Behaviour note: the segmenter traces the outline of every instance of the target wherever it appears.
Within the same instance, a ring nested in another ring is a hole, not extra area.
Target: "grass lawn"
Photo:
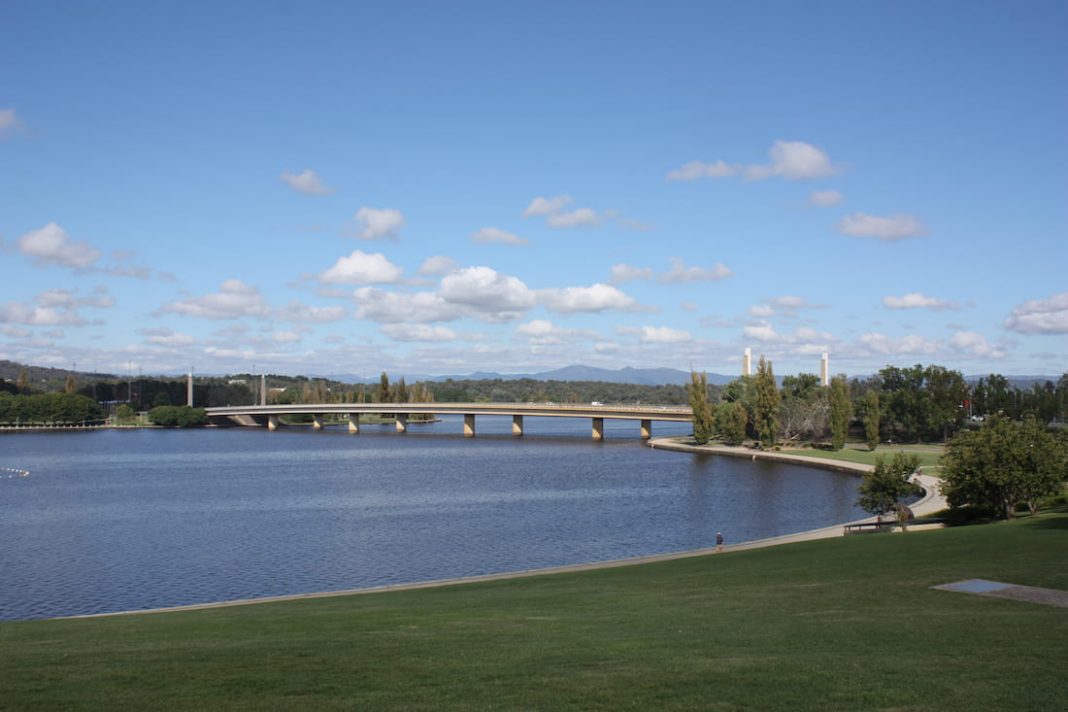
[[[880,445],[875,452],[869,451],[866,445],[847,444],[841,451],[824,450],[809,448],[801,448],[795,449],[783,448],[782,452],[794,455],[840,460],[864,464],[874,465],[877,457],[890,457],[897,452],[903,452],[916,455],[925,469],[938,465],[944,450],[941,445]]]
[[[174,613],[83,620],[0,623],[0,709],[232,709],[236,710],[447,709],[687,709],[742,710],[752,709],[1039,710],[1067,709],[1068,610],[933,590],[929,586],[974,577],[1068,590],[1068,514],[1060,512],[1014,522],[907,534],[873,534],[624,568],[432,589]]]

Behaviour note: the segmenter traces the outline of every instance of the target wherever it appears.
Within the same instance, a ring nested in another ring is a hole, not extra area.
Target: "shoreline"
[[[270,603],[437,588],[449,586],[616,568],[764,548],[785,544],[845,536],[845,526],[877,520],[875,516],[820,528],[729,545],[718,554],[714,545],[697,549],[596,562],[406,583],[369,587],[260,597],[143,609],[53,617],[35,620],[70,620],[206,610]],[[653,438],[646,443],[649,448],[701,454],[768,460],[832,470],[858,476],[872,469],[869,465],[820,458],[750,450],[744,447],[687,445],[668,438]],[[938,491],[938,478],[917,473],[912,480],[925,490],[922,498],[910,507],[919,516],[943,509],[948,505]],[[929,527],[921,525],[909,529],[919,531]]]

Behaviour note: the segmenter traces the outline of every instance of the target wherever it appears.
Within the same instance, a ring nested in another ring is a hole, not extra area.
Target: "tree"
[[[771,363],[761,355],[754,383],[755,391],[755,428],[762,447],[771,447],[775,445],[779,425],[778,416],[780,397],[773,372]]]
[[[874,390],[870,390],[865,393],[862,403],[863,409],[863,422],[865,433],[867,443],[870,451],[874,451],[877,447],[879,442],[880,418],[880,404],[878,391]]]
[[[832,449],[836,451],[843,448],[846,440],[849,424],[852,418],[852,405],[850,400],[847,382],[845,376],[840,375],[832,379],[830,386],[830,417],[832,444]]]
[[[382,403],[387,403],[391,401],[390,395],[391,395],[389,378],[386,372],[382,372],[376,394],[375,402]]]
[[[708,396],[707,377],[704,372],[699,374],[695,371],[691,371],[691,381],[687,389],[689,402],[693,414],[692,418],[694,439],[697,444],[702,445],[707,444],[714,434],[714,419]]]
[[[396,403],[404,403],[408,402],[409,394],[404,378],[402,376],[396,384],[393,390],[393,401]]]
[[[77,388],[77,385],[73,374],[69,374],[66,379],[64,392],[68,394],[72,394],[76,392]]]
[[[866,511],[881,518],[883,514],[896,510],[901,513],[901,500],[917,491],[917,487],[909,481],[920,465],[917,455],[907,455],[902,452],[896,452],[890,460],[879,455],[873,470],[864,474],[858,490],[859,496],[856,504]]]
[[[943,462],[943,493],[952,507],[979,506],[990,507],[1007,519],[1012,518],[1019,503],[1026,502],[1033,513],[1038,513],[1040,499],[1057,492],[1068,475],[1068,453],[1063,439],[1056,438],[1046,431],[1043,425],[1031,418],[1023,422],[1015,422],[999,416],[991,416],[978,431],[961,431],[948,442]]]
[[[24,394],[29,394],[29,381],[28,374],[25,368],[21,368],[17,377],[16,384],[19,393]]]
[[[745,438],[748,415],[744,405],[740,401],[720,403],[717,407],[714,421],[719,435],[727,445],[736,446],[741,445]]]
[[[810,441],[822,440],[828,431],[829,415],[829,405],[826,390],[820,387],[819,377],[814,374],[802,373],[795,376],[784,376],[781,390],[782,402],[779,411],[780,428],[779,433],[786,440],[804,439]]]
[[[115,417],[120,422],[127,422],[133,419],[135,415],[135,410],[127,404],[120,404],[115,411]]]

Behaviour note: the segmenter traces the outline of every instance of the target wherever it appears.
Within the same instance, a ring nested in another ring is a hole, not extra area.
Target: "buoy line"
[[[30,477],[30,472],[27,470],[19,468],[5,467],[0,466],[0,479],[2,479],[5,474],[7,479]]]

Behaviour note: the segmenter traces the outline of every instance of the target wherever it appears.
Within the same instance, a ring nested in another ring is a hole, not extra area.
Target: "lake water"
[[[614,559],[708,547],[720,529],[729,544],[805,530],[865,516],[855,505],[857,479],[808,467],[651,450],[640,443],[637,422],[605,421],[607,440],[592,442],[589,421],[527,417],[524,438],[511,438],[509,418],[478,418],[478,438],[465,439],[459,417],[445,417],[440,423],[410,426],[408,434],[396,434],[391,426],[365,426],[354,436],[339,427],[316,432],[306,428],[102,431],[0,434],[0,466],[27,469],[30,477],[0,477],[0,619],[21,619],[148,608],[243,598],[374,586]],[[654,423],[654,435],[685,434],[687,425]]]

